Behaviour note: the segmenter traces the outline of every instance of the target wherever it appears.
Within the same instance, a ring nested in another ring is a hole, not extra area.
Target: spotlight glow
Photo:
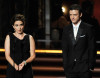
[[[65,7],[62,7],[62,11],[64,14],[65,10]]]

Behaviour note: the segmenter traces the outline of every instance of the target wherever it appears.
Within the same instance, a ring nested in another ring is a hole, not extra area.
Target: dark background
[[[16,14],[20,13],[25,15],[26,19],[25,32],[32,35],[37,43],[38,38],[39,39],[44,39],[45,41],[45,18],[44,20],[45,14],[45,0],[0,0],[0,47],[3,47],[5,36],[6,36],[8,32],[13,32],[13,29],[10,23],[10,21],[13,15]],[[95,30],[96,30],[96,40],[99,41],[100,41],[99,35],[100,31],[99,33],[100,25],[99,27],[100,21],[100,9],[99,11],[100,5],[99,6],[100,2],[99,0],[50,0],[50,29],[51,33],[50,36],[52,35],[52,31],[53,29],[57,29],[59,32],[59,36],[58,40],[61,40],[62,32],[62,28],[68,24],[70,23],[70,21],[68,15],[69,14],[65,14],[65,16],[62,11],[62,7],[63,5],[67,6],[68,9],[71,4],[80,4],[82,6],[83,10],[83,15],[82,20],[88,23],[93,25]],[[39,21],[40,19],[42,23],[40,25]],[[51,39],[52,41],[52,37],[50,37]],[[39,49],[39,46],[38,47]]]

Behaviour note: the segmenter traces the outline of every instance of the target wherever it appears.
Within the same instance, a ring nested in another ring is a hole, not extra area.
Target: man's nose
[[[73,14],[72,16],[72,20],[74,18]]]

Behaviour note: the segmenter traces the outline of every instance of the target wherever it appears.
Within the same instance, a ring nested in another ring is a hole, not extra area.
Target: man
[[[82,15],[82,11],[80,6],[76,4],[75,4],[71,6],[69,10],[69,13],[70,19],[72,23],[73,24],[67,25],[69,26],[64,27],[63,31],[62,42],[63,58],[63,62],[65,74],[67,78],[91,78],[91,70],[95,69],[94,68],[95,58],[96,53],[95,46],[94,32],[93,34],[92,26],[83,22],[81,19]]]

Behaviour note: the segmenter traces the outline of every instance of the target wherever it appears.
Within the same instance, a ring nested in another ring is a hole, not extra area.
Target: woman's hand
[[[25,64],[24,60],[20,65],[19,63],[19,70],[20,72],[23,68]]]
[[[14,67],[17,72],[19,69],[17,64],[16,63]]]

